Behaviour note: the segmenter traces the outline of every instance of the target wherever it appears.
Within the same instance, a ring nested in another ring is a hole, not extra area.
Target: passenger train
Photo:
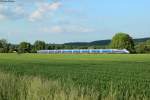
[[[109,54],[129,54],[130,52],[128,50],[124,49],[118,50],[120,49],[66,49],[62,50],[38,50],[37,53],[42,54],[85,54],[83,53],[92,54],[106,54],[104,53]]]

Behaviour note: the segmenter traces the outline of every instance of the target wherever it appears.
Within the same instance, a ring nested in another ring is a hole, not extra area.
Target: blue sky
[[[4,38],[13,43],[18,43],[22,41],[32,42],[32,43],[36,40],[43,40],[49,43],[54,43],[75,42],[84,41],[84,42],[88,41],[108,39],[111,39],[114,34],[118,32],[124,32],[130,34],[134,38],[150,37],[150,19],[149,21],[150,15],[149,11],[150,9],[150,0],[17,0],[13,3],[0,3],[0,38]]]

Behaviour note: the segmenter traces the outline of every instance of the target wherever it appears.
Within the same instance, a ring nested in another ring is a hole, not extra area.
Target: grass
[[[126,55],[116,54],[118,55],[110,54],[95,55],[89,54],[83,54],[79,55],[65,54],[48,55],[32,54],[23,54],[19,55],[15,54],[0,54],[0,68],[1,72],[0,77],[0,100],[60,100],[118,100],[150,100],[150,55],[143,54],[141,55]],[[2,97],[6,97],[2,99]]]
[[[65,83],[61,83],[61,81],[57,80],[56,81],[48,80],[44,80],[38,77],[25,76],[17,77],[16,76],[12,74],[8,74],[1,72],[0,73],[0,100],[97,100],[98,95],[99,94],[95,92],[95,90],[90,89],[90,90],[87,88],[77,87],[71,86],[74,84],[67,84],[67,87]],[[85,91],[86,93],[86,94],[84,93]]]

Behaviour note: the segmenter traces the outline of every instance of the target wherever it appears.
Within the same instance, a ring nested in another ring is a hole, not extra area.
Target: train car
[[[83,53],[92,54],[100,54],[98,53],[105,54],[129,54],[130,52],[128,50],[124,49],[121,50],[117,49],[66,49],[64,50],[38,50],[37,53],[42,54],[67,54],[65,53],[72,54],[85,54]]]

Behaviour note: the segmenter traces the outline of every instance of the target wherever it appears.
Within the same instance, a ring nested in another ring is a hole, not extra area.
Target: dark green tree
[[[145,41],[147,42],[138,43],[140,44],[136,45],[136,52],[139,53],[150,53],[150,40]]]
[[[150,46],[150,40],[147,40],[146,43],[147,46]]]
[[[34,46],[33,44],[35,51],[40,50],[44,50],[46,47],[46,43],[43,41],[37,40],[36,42],[35,40]]]
[[[7,40],[3,39],[1,39],[0,42],[0,52],[3,53],[8,53],[9,49],[8,47],[8,43]]]
[[[134,40],[133,42],[132,36],[131,38],[128,34],[124,33],[117,33],[112,39],[110,46],[111,48],[116,49],[126,49],[130,51],[132,53],[136,52],[135,51],[134,44]]]
[[[18,50],[18,46],[14,44],[9,43],[8,45],[9,51],[7,52],[12,53],[19,51]]]
[[[147,53],[150,53],[150,40],[147,40],[146,43],[147,49]]]
[[[17,50],[21,53],[30,53],[31,51],[31,44],[27,42],[21,42],[18,49],[20,50]]]
[[[137,53],[146,53],[147,49],[147,47],[145,43],[143,42],[144,43],[139,43],[139,44],[135,46],[136,52]]]

